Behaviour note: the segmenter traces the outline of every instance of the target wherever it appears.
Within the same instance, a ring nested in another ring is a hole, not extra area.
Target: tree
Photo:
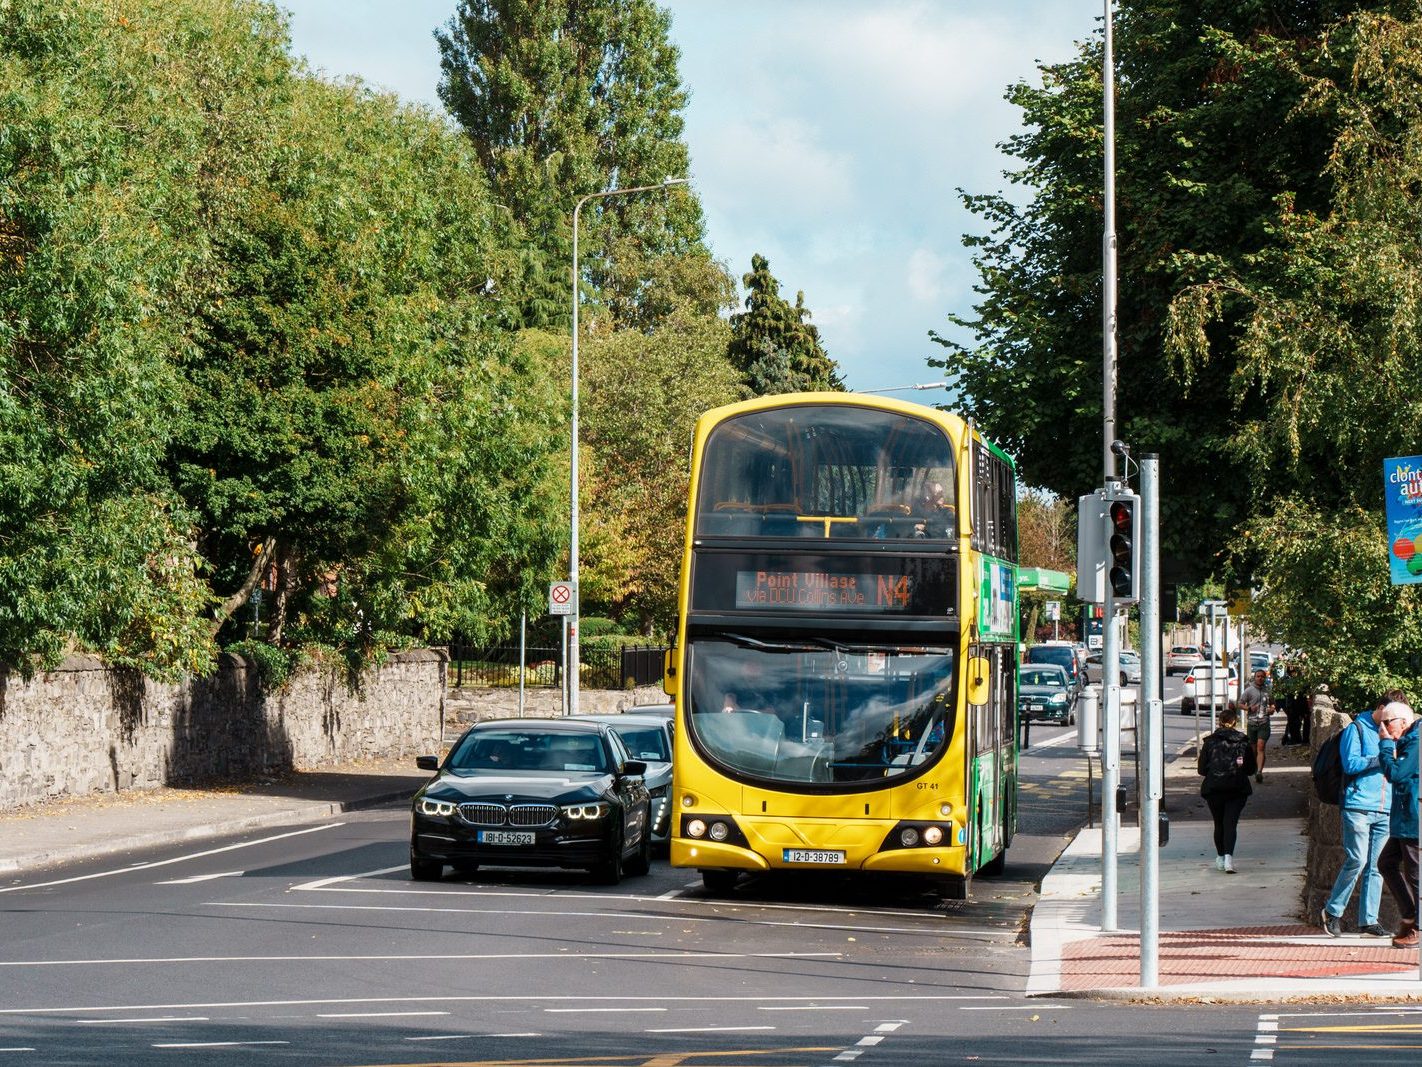
[[[285,22],[270,6],[245,0],[15,0],[0,13],[0,371],[0,660],[24,667],[80,648],[157,673],[205,669],[217,648],[250,634],[235,613],[260,583],[269,595],[258,655],[324,644],[359,662],[398,644],[499,631],[553,567],[561,390],[544,368],[511,345],[500,302],[481,290],[517,265],[469,144],[437,117],[351,83],[333,85],[301,74],[288,55]]]
[[[752,258],[752,272],[742,277],[746,290],[745,311],[731,315],[731,338],[728,352],[731,362],[740,373],[743,389],[748,397],[802,391],[843,390],[837,365],[825,352],[801,292],[797,292],[795,304],[791,305],[780,296],[779,282],[771,273],[766,258],[756,253]]]
[[[689,458],[692,433],[697,417],[706,410],[737,399],[736,373],[725,357],[729,329],[722,320],[691,314],[675,316],[650,335],[626,330],[588,344],[585,382],[588,410],[585,428],[589,507],[585,529],[586,563],[583,582],[588,601],[606,604],[615,618],[633,620],[642,633],[669,626],[675,615],[690,478]]]
[[[567,274],[571,260],[571,213],[578,198],[588,193],[657,182],[688,173],[689,156],[682,138],[686,96],[677,71],[679,54],[668,38],[671,17],[651,0],[462,0],[449,24],[436,34],[441,56],[440,98],[467,134],[498,201],[519,221],[537,256],[525,263],[523,321],[529,326],[553,326],[570,321]],[[630,264],[667,256],[689,257],[706,269],[715,269],[702,244],[702,217],[696,198],[681,190],[603,199],[587,206],[580,243],[588,276],[619,324],[646,324],[644,274]]]
[[[1304,105],[1312,87],[1296,74],[1301,56],[1319,55],[1319,37],[1351,3],[1286,5],[1232,0],[1124,0],[1118,18],[1117,190],[1120,270],[1118,434],[1136,449],[1162,456],[1162,549],[1176,570],[1200,578],[1231,563],[1220,556],[1231,533],[1255,510],[1256,473],[1238,445],[1241,427],[1262,424],[1269,383],[1242,383],[1232,375],[1241,321],[1232,309],[1210,325],[1217,357],[1207,374],[1167,356],[1165,310],[1177,292],[1208,274],[1211,264],[1236,264],[1274,243],[1275,204],[1282,195],[1309,211],[1328,202],[1332,116]],[[1020,207],[1002,194],[965,196],[965,204],[988,223],[989,234],[967,238],[982,278],[975,315],[949,318],[976,335],[969,345],[934,336],[948,351],[942,362],[962,389],[969,414],[1017,455],[1033,482],[1072,498],[1099,482],[1101,462],[1101,310],[1102,154],[1100,37],[1069,62],[1043,68],[1041,85],[1014,84],[1007,97],[1022,110],[1027,130],[1003,146],[1024,163],[1010,177],[1032,191],[1032,201]]]

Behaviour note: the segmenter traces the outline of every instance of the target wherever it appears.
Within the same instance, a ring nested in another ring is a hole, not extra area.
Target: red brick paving
[[[1387,939],[1328,938],[1315,927],[1301,926],[1246,927],[1161,933],[1159,944],[1159,979],[1162,984],[1185,984],[1226,979],[1346,977],[1417,970],[1418,951],[1393,948]],[[1061,989],[1076,990],[1133,985],[1140,976],[1138,935],[1112,934],[1070,942],[1062,947]],[[1289,939],[1310,938],[1306,944]]]

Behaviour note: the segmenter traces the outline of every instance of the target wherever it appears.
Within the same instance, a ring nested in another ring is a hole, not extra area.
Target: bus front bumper
[[[670,860],[673,867],[755,871],[778,870],[834,870],[965,875],[969,851],[964,845],[900,847],[890,832],[896,825],[859,826],[858,841],[848,841],[842,830],[820,844],[808,845],[801,834],[779,832],[759,821],[737,820],[746,833],[747,845],[676,836],[671,841]]]

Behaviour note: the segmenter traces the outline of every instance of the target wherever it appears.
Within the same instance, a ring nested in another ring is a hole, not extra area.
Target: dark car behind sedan
[[[1019,669],[1018,705],[1020,718],[1029,721],[1052,721],[1070,725],[1075,724],[1075,696],[1065,669],[1053,664],[1027,664]]]
[[[484,865],[589,868],[600,881],[614,885],[625,874],[642,875],[650,869],[650,796],[642,778],[647,764],[630,758],[622,742],[606,724],[585,720],[519,719],[484,722],[471,727],[455,744],[442,764],[433,756],[418,757],[418,766],[439,773],[413,797],[410,872],[416,880],[438,880],[447,864],[467,875]]]

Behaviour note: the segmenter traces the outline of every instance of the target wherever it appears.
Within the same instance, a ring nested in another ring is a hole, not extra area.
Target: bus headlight
[[[948,817],[952,814],[953,806],[950,802],[945,802],[940,804],[939,811],[941,816]]]
[[[914,847],[919,843],[920,837],[918,830],[912,827],[906,827],[901,831],[900,836],[901,844],[905,847]]]
[[[925,843],[930,846],[936,846],[943,840],[943,830],[937,826],[928,826],[923,832],[923,839]]]
[[[693,795],[688,793],[683,795],[681,799],[681,803],[683,807],[691,807],[695,805],[696,799]]]
[[[689,837],[699,838],[704,836],[707,828],[705,822],[699,819],[692,819],[686,825],[686,832]]]
[[[727,824],[723,822],[718,821],[712,823],[709,830],[709,836],[712,841],[723,842],[730,836],[730,830]]]

